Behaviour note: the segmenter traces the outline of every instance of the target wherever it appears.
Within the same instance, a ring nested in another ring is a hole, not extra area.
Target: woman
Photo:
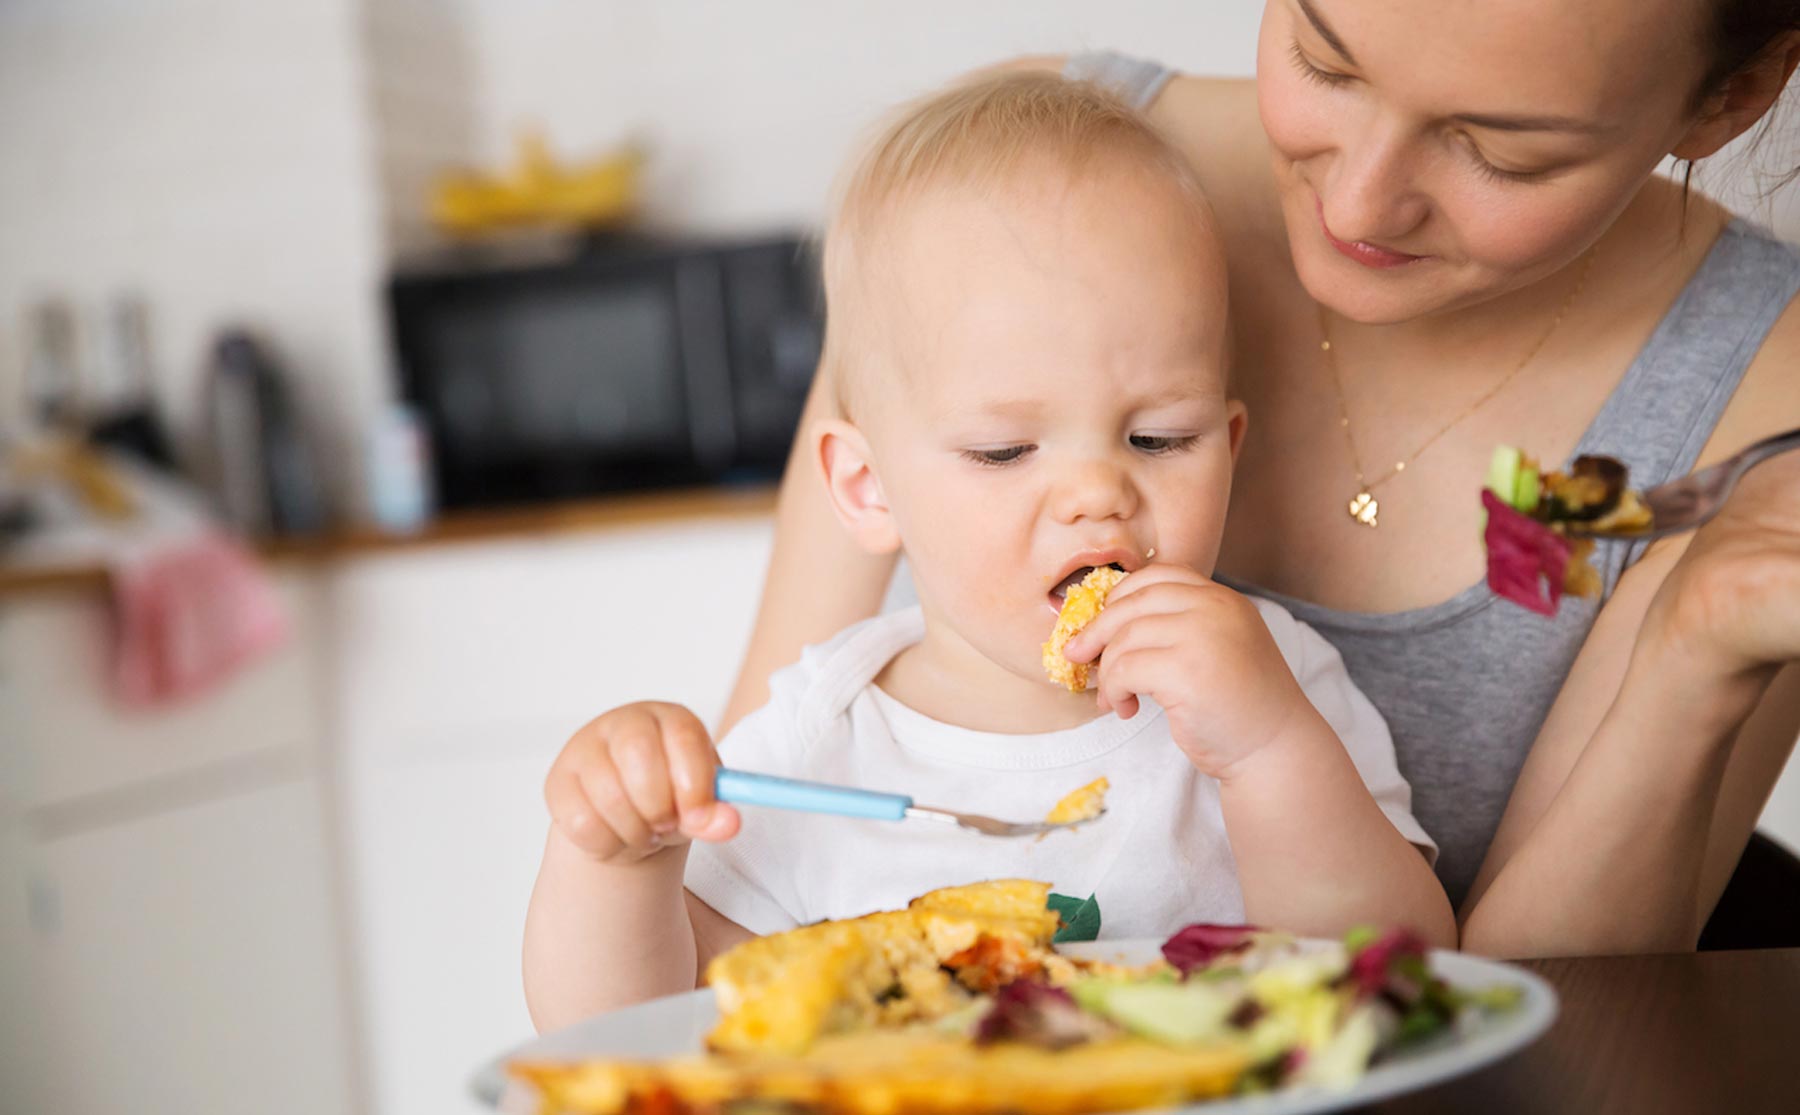
[[[1432,0],[1268,0],[1254,84],[1181,77],[1110,55],[1024,62],[1109,81],[1147,108],[1192,159],[1228,232],[1239,381],[1252,415],[1220,567],[1221,579],[1279,599],[1338,645],[1357,681],[1389,718],[1419,816],[1443,848],[1438,871],[1461,911],[1464,948],[1505,955],[1691,949],[1800,730],[1800,668],[1775,671],[1800,655],[1800,466],[1790,459],[1763,466],[1712,528],[1645,547],[1608,543],[1598,557],[1607,591],[1600,605],[1567,604],[1553,622],[1495,600],[1483,585],[1476,491],[1492,446],[1519,443],[1547,462],[1596,451],[1624,458],[1637,484],[1653,485],[1800,421],[1799,255],[1685,187],[1651,175],[1664,156],[1703,159],[1765,117],[1800,59],[1800,3],[1790,0],[1536,0],[1504,5],[1441,5]],[[855,552],[833,523],[807,461],[784,480],[776,543],[757,626],[727,722],[761,702],[768,672],[880,604],[892,568]]]

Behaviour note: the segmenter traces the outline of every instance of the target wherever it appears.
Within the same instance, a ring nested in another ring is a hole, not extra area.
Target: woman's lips
[[[1428,257],[1399,252],[1363,241],[1353,242],[1342,241],[1332,234],[1324,220],[1321,202],[1315,197],[1321,231],[1332,247],[1351,260],[1368,267],[1382,269],[1397,267],[1423,259]]]

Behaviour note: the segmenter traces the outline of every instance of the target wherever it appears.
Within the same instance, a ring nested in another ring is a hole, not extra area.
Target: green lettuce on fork
[[[1302,943],[1289,935],[1243,926],[1195,924],[1171,936],[1161,949],[1166,963],[1126,974],[1082,977],[1065,989],[1036,980],[1019,980],[1000,989],[973,1013],[973,1036],[978,1043],[1021,1042],[1055,1049],[1126,1034],[1174,1045],[1244,1043],[1258,1068],[1244,1079],[1245,1091],[1295,1084],[1341,1089],[1355,1083],[1378,1058],[1447,1030],[1470,1012],[1508,1010],[1519,1002],[1519,989],[1505,985],[1472,993],[1451,986],[1431,973],[1424,940],[1406,930],[1356,930],[1334,944]],[[958,1027],[972,1025],[967,1013],[943,1024]]]

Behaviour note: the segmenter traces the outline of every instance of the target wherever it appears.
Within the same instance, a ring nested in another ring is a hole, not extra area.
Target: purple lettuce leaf
[[[1205,967],[1221,956],[1241,951],[1249,947],[1255,935],[1261,931],[1258,927],[1243,925],[1223,925],[1204,923],[1196,923],[1181,929],[1164,943],[1161,951],[1166,960],[1184,975],[1196,969]]]
[[[1571,543],[1545,525],[1515,510],[1490,490],[1482,490],[1482,502],[1488,514],[1484,537],[1487,555],[1487,584],[1497,596],[1547,616],[1554,615],[1563,593],[1565,576],[1572,552]]]
[[[1000,988],[995,994],[992,1005],[976,1024],[972,1040],[979,1045],[1005,1041],[1018,1042],[1055,1050],[1084,1042],[1112,1032],[1112,1028],[1103,1020],[1082,1010],[1066,990],[1035,980],[1017,980]]]

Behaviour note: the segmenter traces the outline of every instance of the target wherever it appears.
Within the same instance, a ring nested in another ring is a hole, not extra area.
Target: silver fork
[[[1037,835],[1095,820],[1102,814],[1076,822],[1008,822],[985,816],[917,805],[909,796],[796,780],[723,768],[715,776],[715,795],[718,801],[890,821],[918,819],[951,824],[989,836],[1014,837]]]
[[[1684,477],[1638,492],[1639,498],[1652,512],[1652,522],[1648,528],[1637,530],[1624,529],[1594,530],[1579,522],[1568,522],[1565,527],[1569,534],[1597,538],[1655,539],[1697,528],[1716,515],[1743,475],[1752,467],[1774,456],[1800,447],[1800,427],[1760,440],[1731,457]]]

